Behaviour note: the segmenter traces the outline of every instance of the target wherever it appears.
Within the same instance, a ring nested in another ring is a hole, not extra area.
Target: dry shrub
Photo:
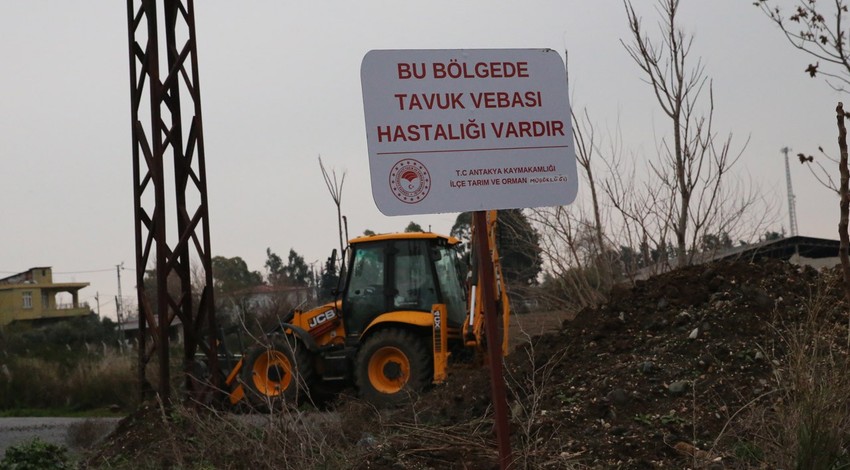
[[[71,404],[75,407],[83,409],[117,405],[124,409],[129,409],[137,402],[138,396],[134,367],[136,359],[132,353],[122,353],[115,351],[107,351],[104,355],[81,362],[71,371],[64,385]]]
[[[545,356],[536,350],[536,343],[540,338],[533,338],[523,330],[526,342],[515,350],[521,359],[513,361],[514,367],[505,367],[506,385],[510,393],[514,397],[511,407],[511,421],[514,432],[513,456],[515,469],[536,469],[551,468],[566,469],[577,468],[577,464],[571,460],[571,455],[567,452],[565,443],[561,442],[563,434],[559,426],[546,419],[547,409],[544,401],[546,396],[557,393],[558,380],[554,375],[555,370],[561,362],[565,360],[570,352],[568,345],[552,356]]]
[[[0,409],[52,406],[63,406],[67,404],[67,388],[61,377],[60,364],[37,358],[21,357],[11,357],[5,364],[4,372],[0,377]]]
[[[741,435],[747,434],[748,438],[739,440],[739,448],[746,450],[750,458],[761,461],[772,468],[793,468],[803,470],[850,468],[850,360],[850,353],[843,339],[846,335],[846,328],[834,303],[835,295],[828,295],[828,287],[822,285],[804,308],[801,318],[795,321],[782,320],[777,328],[778,338],[773,359],[778,396],[754,409]]]
[[[267,468],[292,469],[347,468],[351,453],[346,451],[345,438],[338,418],[332,414],[294,410],[283,410],[268,414],[238,415],[174,405],[170,410],[160,406],[148,404],[125,422],[121,423],[96,455],[86,463],[89,468],[131,469],[144,468]]]
[[[218,415],[202,416],[187,413],[185,408],[182,412],[184,418],[191,421],[192,427],[197,430],[197,453],[187,454],[188,459],[195,455],[205,455],[212,462],[240,462],[241,468],[276,468],[287,469],[342,468],[347,456],[342,450],[342,435],[339,422],[334,416],[322,413],[287,410],[265,415],[244,415],[240,417]],[[243,437],[235,440],[234,435]]]
[[[138,394],[135,390],[135,380],[132,370],[133,359],[131,355],[108,352],[106,354],[85,358],[70,369],[55,361],[28,357],[9,357],[0,374],[0,408],[62,408],[85,409],[115,405],[121,406],[126,409],[132,407],[136,400]]]
[[[86,419],[86,420],[73,423],[69,425],[67,433],[66,442],[70,447],[78,449],[91,449],[110,433],[113,427],[113,423],[105,421],[101,419]]]

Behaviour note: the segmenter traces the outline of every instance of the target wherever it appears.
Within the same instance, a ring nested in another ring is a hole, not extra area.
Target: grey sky
[[[656,138],[668,130],[649,88],[619,42],[629,34],[620,0],[577,1],[468,1],[392,2],[388,1],[234,2],[210,0],[195,2],[207,163],[213,255],[244,257],[251,269],[263,271],[266,246],[284,257],[291,246],[309,262],[323,261],[337,242],[334,207],[322,181],[316,156],[321,155],[327,166],[347,173],[342,203],[353,236],[368,228],[378,232],[401,230],[412,220],[441,233],[449,230],[456,214],[415,217],[385,217],[375,208],[370,191],[359,69],[362,56],[371,49],[507,48],[544,47],[568,51],[572,107],[588,110],[599,127],[621,125],[625,146],[641,160],[654,154]],[[0,0],[0,198],[0,277],[36,266],[53,266],[58,281],[92,282],[80,295],[94,306],[94,294],[100,293],[102,314],[114,317],[115,265],[125,261],[122,282],[125,299],[134,300],[132,186],[126,3],[114,1]],[[801,71],[813,60],[789,46],[778,30],[747,0],[683,0],[681,25],[696,35],[692,57],[700,57],[714,82],[717,130],[723,135],[732,131],[739,146],[751,137],[739,170],[782,206],[781,224],[786,227],[784,166],[779,148],[816,153],[819,144],[836,155],[835,103],[843,97]],[[805,235],[835,238],[838,199],[821,187],[798,163],[792,167],[800,233]],[[655,1],[635,1],[647,27],[656,25]]]

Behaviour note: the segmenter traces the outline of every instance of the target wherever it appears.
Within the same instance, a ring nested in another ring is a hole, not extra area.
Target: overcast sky
[[[262,271],[267,246],[284,257],[292,247],[309,262],[323,261],[337,243],[335,209],[321,178],[317,157],[346,177],[342,203],[353,237],[367,228],[379,232],[402,230],[412,219],[439,232],[448,232],[457,214],[387,217],[377,210],[371,196],[360,80],[360,63],[371,49],[544,48],[569,51],[570,98],[574,109],[587,109],[599,127],[621,125],[625,145],[638,161],[653,156],[657,136],[665,135],[667,125],[650,90],[619,41],[629,35],[624,10],[620,0],[572,1],[333,1],[293,2],[208,0],[195,2],[205,138],[213,255],[244,258],[252,270]],[[122,283],[124,298],[134,304],[134,239],[126,1],[0,0],[0,278],[36,266],[53,266],[55,281],[91,282],[80,297],[94,306],[99,293],[101,314],[115,318],[116,265],[123,262]],[[782,206],[781,225],[788,229],[782,147],[815,154],[819,145],[837,155],[834,107],[842,97],[825,84],[802,73],[812,59],[793,48],[749,0],[683,0],[681,26],[695,35],[694,58],[700,57],[715,85],[716,127],[721,134],[732,132],[738,146],[749,140],[739,171]],[[797,163],[792,168],[800,234],[836,238],[838,198],[823,188]],[[647,27],[656,25],[655,1],[637,0],[636,5]]]

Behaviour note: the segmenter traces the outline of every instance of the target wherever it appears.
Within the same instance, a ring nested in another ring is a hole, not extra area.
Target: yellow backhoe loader
[[[269,334],[267,344],[257,345],[247,351],[229,373],[225,381],[231,404],[243,402],[261,406],[277,403],[295,404],[309,397],[313,391],[335,384],[354,384],[361,397],[376,404],[391,404],[447,378],[451,356],[473,356],[467,353],[481,349],[485,343],[480,280],[476,270],[469,270],[459,254],[459,239],[430,233],[399,233],[358,237],[349,242],[345,277],[336,300],[306,311],[295,310],[285,317],[278,328]],[[487,231],[492,251],[483,258],[493,263],[496,280],[495,292],[501,326],[503,351],[507,351],[507,334],[510,311],[495,243],[496,217],[492,210],[487,217]]]

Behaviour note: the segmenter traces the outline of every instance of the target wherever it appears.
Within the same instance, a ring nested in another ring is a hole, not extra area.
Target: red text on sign
[[[466,109],[461,100],[463,93],[413,93],[411,94],[401,93],[393,96],[398,100],[399,110],[413,110],[454,109]]]
[[[450,78],[454,79],[463,78],[472,78],[476,79],[485,78],[529,78],[528,66],[527,62],[478,62],[473,64],[469,64],[465,62],[459,62],[453,59],[448,63],[432,63],[433,78],[439,79]]]
[[[469,93],[471,97],[473,104],[476,108],[504,108],[527,107],[538,107],[542,105],[542,95],[540,91],[528,91],[524,93],[520,92],[491,92]]]
[[[413,78],[420,79],[424,79],[426,76],[426,67],[424,63],[419,64],[397,63],[398,78],[403,80]]]

